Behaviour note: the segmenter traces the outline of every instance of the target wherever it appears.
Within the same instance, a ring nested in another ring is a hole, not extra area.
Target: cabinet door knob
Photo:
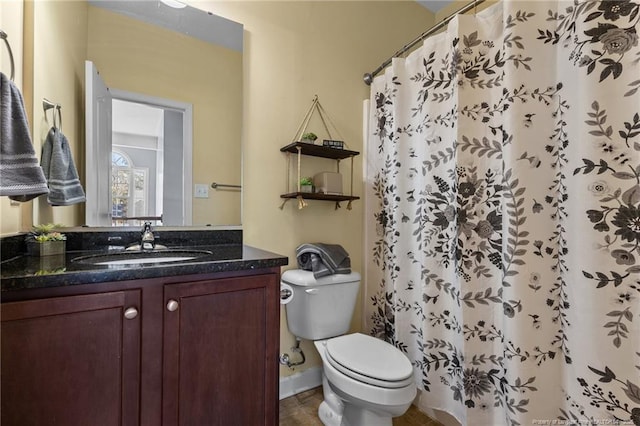
[[[178,303],[177,301],[172,299],[173,300],[169,300],[167,304],[167,310],[171,312],[176,311],[178,308]]]
[[[126,309],[124,313],[124,317],[127,319],[133,319],[137,317],[138,315],[138,310],[134,307],[130,307]]]

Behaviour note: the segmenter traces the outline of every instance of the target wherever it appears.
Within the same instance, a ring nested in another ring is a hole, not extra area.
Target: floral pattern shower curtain
[[[463,425],[601,424],[640,424],[640,45],[640,1],[503,1],[475,15],[456,17],[445,32],[433,37],[405,59],[395,59],[388,70],[372,82],[366,162],[366,274],[368,331],[394,344],[410,357],[425,406],[451,412]]]

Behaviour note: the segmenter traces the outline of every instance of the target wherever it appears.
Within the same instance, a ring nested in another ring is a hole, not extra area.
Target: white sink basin
[[[205,250],[160,250],[158,251],[145,251],[131,252],[133,251],[91,255],[74,258],[72,261],[76,263],[106,266],[119,265],[133,265],[156,264],[187,261],[196,259],[213,254],[209,251]]]
[[[168,256],[164,257],[138,258],[123,259],[103,261],[94,262],[91,264],[98,265],[124,265],[143,264],[160,263],[181,261],[190,260],[198,257],[196,256]]]

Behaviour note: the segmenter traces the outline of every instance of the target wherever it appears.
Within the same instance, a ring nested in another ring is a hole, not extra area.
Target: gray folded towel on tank
[[[22,94],[12,81],[4,74],[0,72],[0,196],[7,196],[16,201],[28,201],[40,195],[48,193],[47,183],[42,169],[39,164],[31,140]]]
[[[342,246],[333,244],[317,243],[307,243],[299,246],[296,250],[297,261],[299,269],[313,271],[315,279],[325,276],[336,274],[347,274],[351,273],[350,262],[349,256]]]
[[[85,193],[81,185],[77,171],[73,159],[67,138],[58,128],[52,127],[49,131],[43,146],[41,164],[49,186],[48,202],[52,205],[57,206],[68,206],[86,201]]]

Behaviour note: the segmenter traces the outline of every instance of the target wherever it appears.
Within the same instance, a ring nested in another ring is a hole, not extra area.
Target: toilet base
[[[324,426],[342,426],[342,415],[333,410],[325,400],[320,405],[318,412],[318,415]]]
[[[318,415],[324,426],[392,426],[392,417],[388,417],[382,416],[378,413],[357,407],[345,405],[343,414],[338,413],[324,400],[319,406]]]
[[[341,426],[344,408],[344,404],[342,402],[331,388],[327,379],[323,371],[322,377],[323,395],[324,399],[319,408],[318,413],[320,419],[325,426]]]
[[[379,413],[368,410],[348,404],[345,404],[341,426],[392,426],[392,417],[388,416],[384,416]]]
[[[361,400],[359,405],[355,405],[346,403],[342,400],[331,386],[328,381],[325,374],[323,372],[323,392],[324,400],[320,405],[318,411],[318,415],[324,426],[392,426],[392,417],[384,415],[377,411],[372,411],[362,407],[367,404]],[[407,407],[403,407],[397,415],[404,413]]]

